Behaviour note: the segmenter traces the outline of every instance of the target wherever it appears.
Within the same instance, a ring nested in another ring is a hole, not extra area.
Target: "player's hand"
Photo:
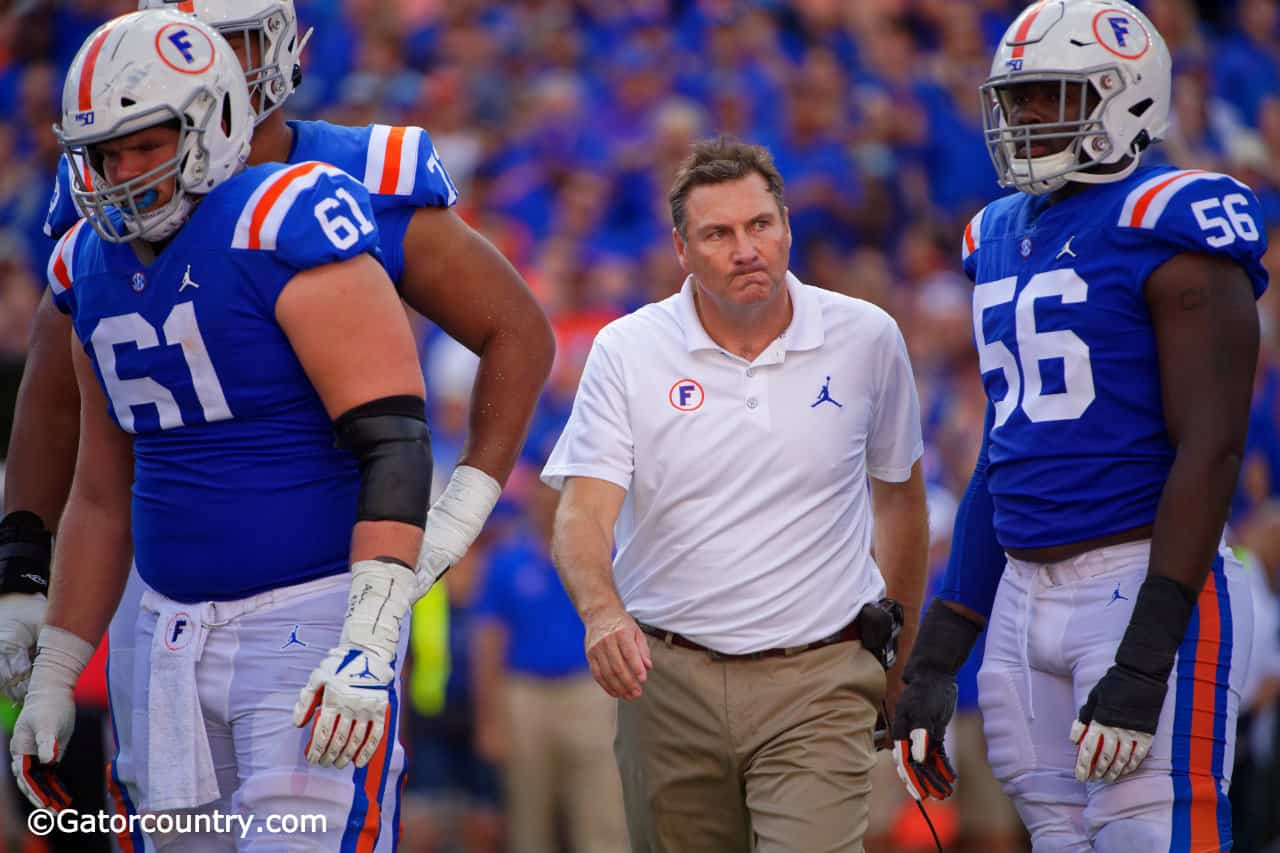
[[[12,768],[20,790],[38,808],[62,809],[70,806],[70,799],[54,775],[54,766],[62,757],[73,732],[75,720],[74,685],[94,651],[93,646],[75,634],[53,626],[44,626],[38,638],[38,650],[32,670],[29,689],[10,742]]]
[[[374,755],[384,735],[395,738],[390,719],[390,692],[396,681],[396,664],[401,627],[412,606],[416,583],[413,569],[391,558],[385,557],[360,561],[352,566],[348,606],[339,643],[312,673],[293,711],[293,723],[300,727],[315,719],[305,752],[307,760],[322,766],[346,767],[350,763],[363,768]]]
[[[641,696],[643,683],[647,680],[647,672],[653,665],[647,638],[633,618],[620,607],[616,606],[587,617],[585,643],[587,657],[592,675],[609,696],[616,698],[634,700]]]
[[[57,811],[70,806],[70,798],[55,775],[55,766],[62,756],[74,729],[75,707],[71,689],[63,687],[30,691],[18,718],[10,744],[12,767],[19,789],[36,808],[45,808]]]
[[[914,675],[903,691],[895,708],[892,728],[894,761],[898,774],[912,797],[917,800],[929,798],[943,800],[952,794],[956,774],[947,757],[943,743],[946,728],[955,710],[957,691],[954,679],[932,672],[922,672]]]
[[[1156,680],[1125,667],[1113,665],[1091,691],[1072,726],[1069,738],[1078,746],[1075,776],[1080,782],[1095,781],[1112,782],[1137,769],[1149,752],[1159,720],[1167,688],[1166,682]]]
[[[0,693],[12,701],[21,702],[26,693],[37,637],[44,619],[47,602],[45,595],[30,593],[11,593],[0,596]]]
[[[306,760],[321,766],[332,766],[341,769],[352,763],[358,768],[366,766],[375,753],[390,724],[390,691],[396,680],[394,660],[384,659],[380,653],[349,645],[341,645],[331,650],[323,662],[312,673],[293,711],[293,725],[301,727],[314,720],[306,749]]]

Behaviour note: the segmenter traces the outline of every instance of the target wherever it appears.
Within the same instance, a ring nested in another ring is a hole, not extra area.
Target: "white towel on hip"
[[[202,653],[208,630],[206,626],[209,607],[206,603],[186,604],[174,601],[147,588],[142,597],[141,608],[158,614],[152,644],[148,694],[148,747],[145,759],[148,769],[145,802],[140,806],[147,812],[193,809],[218,799],[220,793],[197,687],[196,665]]]

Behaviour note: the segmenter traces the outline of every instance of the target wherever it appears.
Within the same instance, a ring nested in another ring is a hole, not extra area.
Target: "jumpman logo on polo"
[[[830,395],[829,386],[831,377],[827,375],[825,384],[822,387],[816,401],[811,405],[811,409],[825,402],[833,404],[839,408],[843,408],[843,405],[837,401]]]
[[[291,632],[289,640],[280,649],[284,649],[294,645],[305,647],[309,645],[298,638],[299,625],[295,624]]]
[[[1126,601],[1130,600],[1128,597],[1121,594],[1118,582],[1111,599],[1106,606],[1109,606],[1117,601],[1122,600]]]

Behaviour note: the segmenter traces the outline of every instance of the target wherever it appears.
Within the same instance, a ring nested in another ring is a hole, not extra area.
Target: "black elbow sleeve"
[[[337,418],[334,423],[337,446],[351,451],[360,463],[361,481],[357,519],[361,521],[396,521],[423,527],[427,516],[432,476],[432,462],[429,431],[426,423],[424,401],[418,396],[402,395],[376,399],[351,409]]]

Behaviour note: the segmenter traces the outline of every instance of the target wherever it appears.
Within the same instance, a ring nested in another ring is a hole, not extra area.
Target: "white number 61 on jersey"
[[[325,234],[334,246],[340,250],[345,250],[352,246],[361,235],[367,235],[375,230],[375,226],[364,214],[354,197],[344,188],[338,188],[335,192],[336,197],[327,197],[315,204],[314,213]],[[334,212],[343,209],[344,204],[355,219],[355,223],[342,212]]]

